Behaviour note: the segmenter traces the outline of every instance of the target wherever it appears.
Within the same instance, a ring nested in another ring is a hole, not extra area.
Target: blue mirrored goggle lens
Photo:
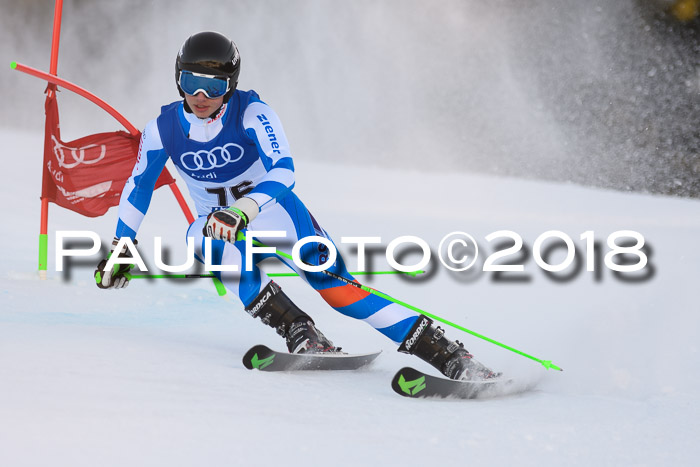
[[[191,95],[195,95],[201,91],[209,98],[217,98],[225,95],[229,89],[229,78],[216,77],[210,75],[206,75],[185,71],[181,71],[179,81],[180,86],[185,93]]]

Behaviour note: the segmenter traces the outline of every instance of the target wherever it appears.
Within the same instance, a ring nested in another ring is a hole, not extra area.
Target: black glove
[[[103,259],[98,265],[94,275],[98,287],[104,289],[119,289],[124,288],[128,285],[130,277],[129,272],[134,266],[134,264],[115,264],[111,270],[105,270],[109,258],[116,252],[114,250],[120,238],[115,237],[112,244],[112,250],[106,259]],[[125,244],[117,254],[119,258],[131,258],[132,256]],[[134,246],[138,243],[135,239],[133,240]]]

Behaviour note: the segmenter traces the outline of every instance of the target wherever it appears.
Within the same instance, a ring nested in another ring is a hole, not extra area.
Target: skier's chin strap
[[[222,107],[223,107],[224,103],[222,103],[222,105],[218,108],[210,115],[205,118],[209,119],[213,119],[218,114]],[[193,112],[185,99],[183,99],[184,109],[187,113],[193,114]]]

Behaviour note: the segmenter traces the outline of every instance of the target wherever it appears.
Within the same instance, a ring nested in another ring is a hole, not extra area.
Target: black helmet
[[[217,32],[200,32],[189,37],[182,46],[177,56],[175,73],[176,84],[180,94],[183,98],[185,94],[179,84],[180,72],[184,70],[199,73],[229,77],[232,88],[224,95],[224,103],[228,101],[236,88],[240,71],[240,58],[238,50],[234,42]]]

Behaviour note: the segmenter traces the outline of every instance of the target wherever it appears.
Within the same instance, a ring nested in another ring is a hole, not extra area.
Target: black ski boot
[[[334,347],[333,343],[324,336],[315,326],[313,321],[309,318],[302,318],[293,322],[285,336],[286,342],[290,353],[313,353],[340,352],[341,349]]]
[[[430,319],[424,316],[420,316],[404,341],[399,347],[399,352],[415,355],[432,365],[448,378],[455,380],[487,380],[497,378],[502,373],[495,373],[474,359],[459,341],[451,341],[444,337],[444,330],[439,327],[433,327]]]
[[[336,348],[315,326],[310,316],[296,306],[275,282],[270,282],[245,310],[255,318],[260,316],[263,323],[275,329],[279,335],[285,338],[289,353],[313,353],[340,352],[340,348]]]

